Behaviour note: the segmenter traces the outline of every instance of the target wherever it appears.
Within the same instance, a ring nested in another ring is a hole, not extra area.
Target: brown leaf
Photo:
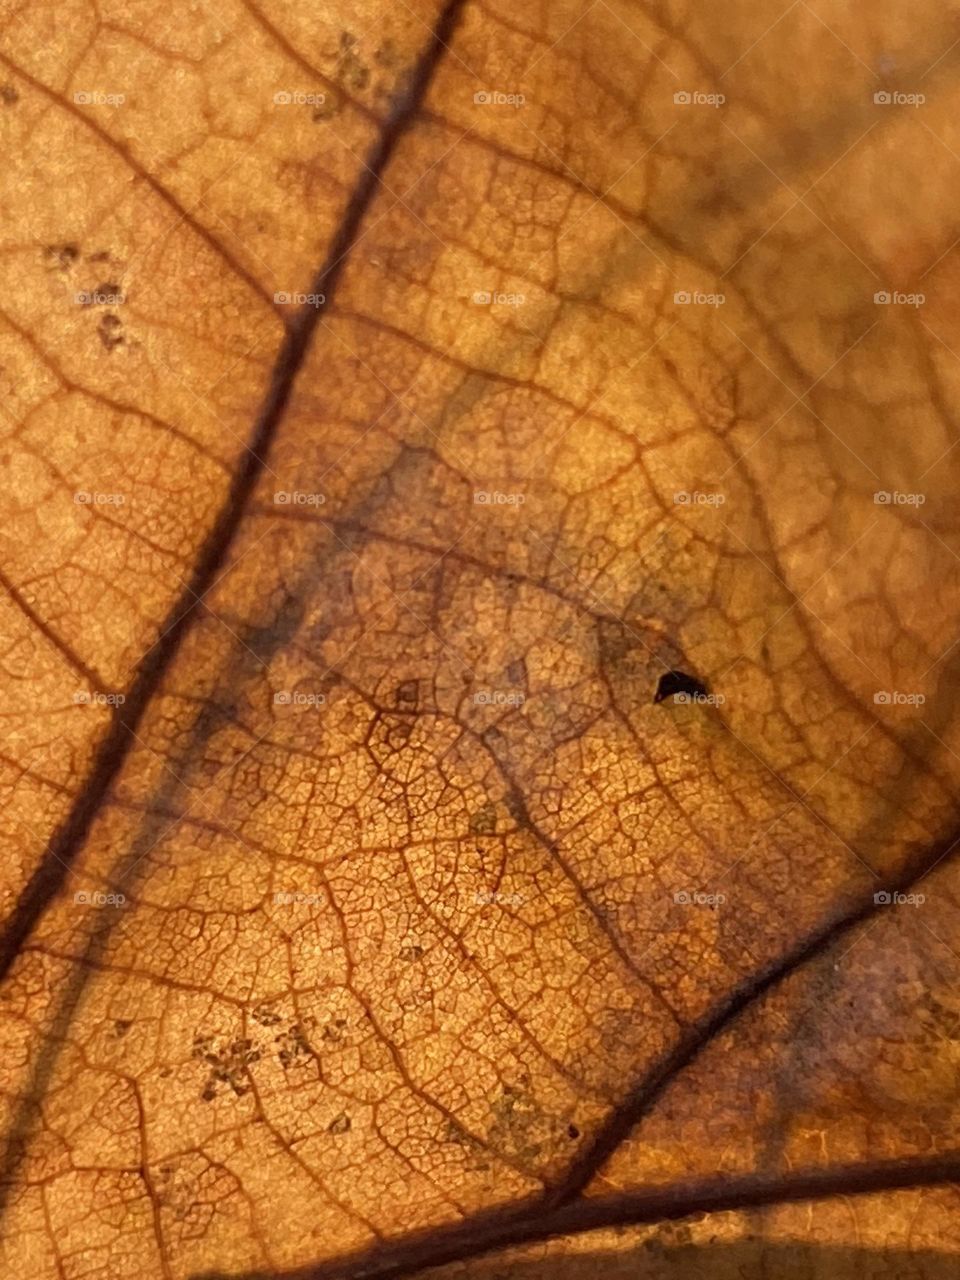
[[[941,7],[635,8],[616,1],[525,11],[512,7],[235,3],[187,13],[130,4],[8,10],[0,44],[4,258],[12,276],[0,308],[9,515],[2,530],[8,742],[3,750],[4,1266],[36,1279],[406,1275],[436,1263],[470,1278],[611,1275],[947,1276],[959,1247],[947,1225],[957,1179],[957,675],[956,230],[956,16]]]

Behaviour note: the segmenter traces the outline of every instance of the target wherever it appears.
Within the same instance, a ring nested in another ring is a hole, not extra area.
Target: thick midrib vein
[[[310,290],[325,297],[323,305],[305,307],[287,329],[244,458],[230,484],[224,504],[202,544],[191,578],[159,627],[159,639],[141,660],[123,705],[117,708],[113,721],[97,749],[88,778],[50,842],[0,932],[0,980],[5,977],[35,925],[64,882],[107,793],[136,741],[136,732],[159,685],[180,648],[204,596],[220,574],[256,486],[323,312],[330,309],[339,281],[386,168],[398,144],[418,114],[439,63],[457,25],[464,0],[448,0],[406,86],[368,156],[322,265]]]
[[[484,1255],[493,1251],[613,1226],[652,1224],[707,1213],[730,1211],[852,1195],[937,1186],[960,1181],[960,1152],[948,1152],[937,1156],[793,1171],[781,1175],[752,1174],[702,1179],[678,1185],[650,1187],[601,1197],[580,1199],[546,1213],[491,1213],[415,1233],[399,1240],[324,1263],[285,1271],[203,1274],[193,1280],[394,1280],[420,1271]]]

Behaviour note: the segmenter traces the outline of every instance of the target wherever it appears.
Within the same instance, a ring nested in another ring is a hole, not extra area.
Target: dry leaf
[[[637,7],[615,0],[541,7],[227,1],[185,8],[81,1],[5,8],[0,47],[4,293],[0,314],[7,510],[4,526],[3,1050],[5,1274],[39,1280],[374,1276],[414,1274],[534,1280],[602,1275],[946,1278],[957,1265],[957,954],[957,450],[957,9],[940,6]]]

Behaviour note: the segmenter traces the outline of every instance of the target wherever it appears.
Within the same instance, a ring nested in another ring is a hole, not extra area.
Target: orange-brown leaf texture
[[[960,3],[614,0],[0,0],[0,420],[4,507],[0,531],[0,906],[0,1272],[14,1280],[769,1280],[954,1280],[960,1272],[960,790],[960,217]]]

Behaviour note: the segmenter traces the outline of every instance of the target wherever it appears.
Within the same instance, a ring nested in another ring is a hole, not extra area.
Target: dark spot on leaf
[[[52,268],[64,271],[69,269],[79,257],[79,247],[74,243],[66,243],[59,245],[48,245],[44,247],[44,256],[48,266]]]
[[[472,834],[494,834],[496,830],[496,807],[492,804],[487,804],[469,816],[469,829]]]
[[[374,56],[376,61],[381,65],[387,67],[392,67],[396,65],[399,60],[399,56],[393,41],[388,38],[376,50]]]
[[[0,86],[0,99],[6,106],[14,105],[19,99],[19,93],[12,84],[6,83]]]
[[[112,351],[117,346],[123,343],[124,339],[121,332],[123,322],[115,315],[108,313],[101,318],[97,331],[104,348],[108,351]]]
[[[389,749],[393,752],[402,751],[408,744],[412,731],[412,724],[405,720],[395,720],[391,722],[384,720],[384,740]]]
[[[344,1038],[343,1028],[347,1025],[346,1020],[342,1018],[338,1018],[324,1028],[321,1034],[323,1039],[330,1043],[340,1043]]]
[[[118,1038],[124,1036],[133,1024],[132,1019],[116,1019],[114,1022],[114,1033]]]
[[[580,1130],[575,1124],[568,1124],[567,1131],[568,1137],[575,1140],[580,1137]]]
[[[601,665],[610,671],[628,678],[639,676],[649,668],[650,649],[642,640],[638,630],[620,619],[602,619],[597,626],[597,636],[598,654]]]
[[[507,668],[507,677],[512,684],[520,685],[525,687],[527,683],[527,673],[525,661],[521,658],[511,662]]]
[[[333,1119],[328,1127],[328,1132],[335,1135],[346,1133],[351,1129],[352,1125],[351,1118],[345,1113],[341,1113]]]
[[[678,694],[685,694],[689,696],[704,697],[708,694],[706,687],[700,680],[681,671],[673,670],[666,673],[660,677],[654,699],[654,703],[659,703]]]
[[[113,281],[108,281],[98,285],[93,293],[94,305],[103,305],[98,302],[100,298],[109,296],[116,298],[122,296],[123,292],[123,288],[120,284]]]
[[[418,705],[419,697],[419,682],[415,679],[411,679],[398,686],[395,692],[396,705],[407,709],[414,708]]]
[[[401,948],[399,955],[402,960],[411,961],[419,960],[424,954],[424,947],[417,945],[410,945]]]

